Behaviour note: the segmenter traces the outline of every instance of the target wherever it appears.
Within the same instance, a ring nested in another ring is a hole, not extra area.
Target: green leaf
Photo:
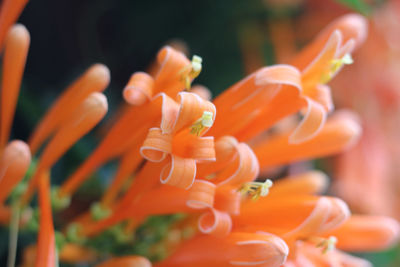
[[[360,13],[367,16],[371,14],[372,10],[372,7],[362,0],[335,0],[339,3],[346,6],[351,9]]]

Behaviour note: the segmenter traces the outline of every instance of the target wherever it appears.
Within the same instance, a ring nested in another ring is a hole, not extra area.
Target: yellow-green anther
[[[264,197],[268,195],[270,187],[271,188],[273,184],[272,180],[267,179],[264,183],[258,182],[249,182],[242,185],[242,187],[238,190],[240,191],[242,195],[251,197],[252,200],[256,200],[260,197]]]
[[[195,134],[198,136],[199,136],[202,130],[206,127],[208,127],[208,128],[212,126],[214,122],[213,119],[213,113],[208,111],[204,111],[202,117],[195,122],[191,127],[191,131],[190,132],[191,134]]]
[[[59,187],[53,187],[51,190],[51,203],[54,210],[57,211],[64,209],[70,205],[71,201],[71,200],[70,196],[63,196],[61,197],[59,193]]]
[[[80,225],[77,223],[71,223],[67,228],[66,232],[66,236],[67,240],[73,243],[81,244],[85,242],[86,240],[86,238],[85,237],[81,235],[81,225]]]
[[[121,224],[117,225],[116,225],[110,228],[110,230],[114,237],[117,242],[117,243],[122,244],[127,243],[133,240],[134,236],[134,234],[132,233],[128,233],[126,232]]]
[[[55,241],[56,247],[58,251],[61,251],[64,246],[66,243],[66,239],[63,233],[59,232],[60,231],[55,231]]]
[[[338,71],[343,65],[349,65],[353,63],[353,60],[350,54],[347,54],[342,57],[343,58],[337,59],[333,59],[330,64],[329,70],[325,73],[322,75],[321,82],[325,84],[325,83],[329,82],[332,78]]]
[[[93,219],[97,221],[98,220],[100,220],[106,218],[111,215],[111,210],[102,206],[101,203],[96,202],[91,205],[90,211]]]
[[[337,242],[337,238],[333,236],[328,237],[330,238],[325,239],[316,245],[316,247],[322,248],[322,253],[324,254],[330,251],[334,250]]]
[[[193,73],[196,73],[197,75],[201,72],[202,68],[202,58],[196,55],[195,54],[192,58],[191,64],[192,66]]]

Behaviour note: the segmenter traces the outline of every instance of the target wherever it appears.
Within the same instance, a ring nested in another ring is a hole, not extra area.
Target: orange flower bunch
[[[336,20],[288,64],[261,68],[235,84],[211,102],[206,88],[190,85],[202,70],[202,59],[196,55],[190,60],[182,53],[168,46],[161,49],[157,56],[157,68],[150,74],[142,72],[134,73],[123,91],[124,98],[129,105],[122,112],[93,153],[58,187],[51,188],[51,168],[71,146],[98,124],[107,112],[107,99],[102,93],[109,83],[109,71],[104,65],[95,64],[63,92],[36,127],[27,145],[21,141],[3,142],[0,169],[2,174],[0,192],[3,200],[1,214],[4,224],[12,217],[14,211],[4,202],[29,168],[31,153],[38,161],[25,189],[15,198],[17,209],[25,210],[35,192],[39,195],[39,231],[37,244],[26,249],[23,266],[56,266],[58,259],[74,262],[81,261],[95,262],[99,255],[86,247],[87,240],[113,228],[121,239],[129,239],[148,217],[180,213],[185,213],[186,217],[171,227],[171,238],[159,242],[167,251],[168,257],[154,264],[157,266],[367,266],[367,262],[339,251],[364,251],[385,249],[398,240],[400,227],[397,222],[387,217],[352,216],[345,202],[337,198],[319,195],[328,187],[328,179],[322,172],[312,171],[290,176],[273,182],[268,179],[260,182],[260,174],[289,163],[338,153],[354,144],[361,134],[359,123],[353,114],[345,111],[334,112],[328,83],[343,66],[352,62],[351,53],[364,41],[366,34],[366,22],[360,15],[347,15]],[[3,60],[1,140],[7,140],[29,44],[29,34],[22,25],[11,26],[6,39]],[[72,196],[91,173],[112,159],[119,159],[118,169],[100,200],[81,216],[65,222],[61,230],[68,243],[57,249],[52,214],[69,206]],[[142,256],[113,257],[96,266],[100,267],[115,266],[151,266],[151,262]],[[5,3],[1,9],[0,22],[10,15]],[[293,115],[294,119],[283,125],[278,122]],[[18,2],[5,1],[15,10]],[[299,113],[302,119],[297,121]]]

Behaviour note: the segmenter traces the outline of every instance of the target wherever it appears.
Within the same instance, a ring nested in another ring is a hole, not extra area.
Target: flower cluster
[[[25,251],[24,266],[56,266],[58,259],[73,262],[84,261],[94,263],[102,256],[88,247],[90,240],[111,230],[120,242],[129,242],[136,231],[149,217],[184,213],[184,217],[169,227],[170,237],[158,241],[168,254],[153,265],[158,267],[175,266],[368,266],[368,262],[346,254],[342,251],[367,251],[384,249],[397,241],[400,227],[397,222],[387,217],[351,215],[346,203],[335,197],[321,195],[328,186],[328,177],[319,171],[308,171],[273,181],[262,177],[273,169],[289,163],[336,154],[353,145],[362,133],[357,119],[350,111],[334,111],[328,83],[346,64],[352,64],[351,53],[365,40],[367,28],[364,18],[354,14],[343,16],[334,21],[289,63],[261,68],[230,87],[211,102],[206,87],[190,85],[202,70],[202,59],[196,55],[190,60],[183,53],[168,46],[161,49],[157,56],[157,68],[148,73],[133,73],[122,94],[129,106],[123,109],[93,153],[58,187],[51,187],[51,169],[70,147],[97,125],[107,112],[107,99],[102,93],[109,83],[110,76],[107,67],[97,64],[91,67],[60,96],[39,123],[27,143],[16,141],[7,142],[29,44],[29,33],[23,25],[16,25],[9,28],[24,4],[17,1],[4,1],[0,16],[0,33],[7,32],[3,55],[3,73],[1,97],[1,155],[0,170],[1,222],[22,226],[31,225],[35,218],[28,207],[34,194],[38,193],[39,200],[38,241]],[[69,206],[73,195],[95,170],[113,159],[118,159],[118,169],[101,198],[84,213],[65,222],[57,233],[54,228],[53,216]],[[96,266],[151,266],[149,259],[136,255],[113,257]],[[31,161],[31,154],[36,160],[34,170],[23,180]]]

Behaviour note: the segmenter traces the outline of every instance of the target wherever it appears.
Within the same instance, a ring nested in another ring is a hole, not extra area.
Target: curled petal
[[[139,256],[126,256],[122,257],[114,257],[108,260],[97,265],[95,266],[98,267],[150,267],[152,266],[151,262],[147,259],[143,257]]]
[[[254,150],[260,163],[261,168],[265,168],[269,167],[297,161],[321,157],[338,153],[348,149],[356,143],[360,136],[362,131],[357,118],[353,113],[343,111],[339,112],[335,112],[328,120],[320,132],[314,138],[299,144],[288,144],[288,136],[290,133],[280,135],[264,140],[255,146]]]
[[[156,104],[161,102],[161,122],[160,127],[161,129],[163,134],[167,133],[169,134],[173,132],[174,126],[176,122],[179,110],[179,105],[171,98],[167,95],[163,93],[162,93],[155,96]]]
[[[213,103],[209,101],[203,99],[196,94],[187,92],[180,92],[178,95],[178,100],[180,103],[180,107],[176,123],[174,127],[175,132],[179,131],[190,126],[199,119],[201,118],[204,112],[211,112],[213,117],[212,118],[214,122],[216,114],[216,109]],[[207,130],[207,129],[201,132],[204,134]]]
[[[177,187],[187,189],[191,187],[195,179],[196,173],[196,164],[195,160],[182,158],[173,155],[171,158],[171,162],[165,166],[161,172],[161,176],[160,177],[161,183],[166,184]]]
[[[182,78],[182,71],[186,67],[190,65],[190,62],[184,54],[176,50],[169,46],[164,46],[160,51],[157,56],[157,60],[159,65],[159,70],[155,76],[154,89],[154,94],[157,94],[163,91],[170,97],[175,97],[178,92],[184,88],[184,81]]]
[[[216,186],[212,183],[204,180],[196,180],[193,185],[190,189],[189,200],[188,198],[187,205],[190,207],[196,209],[202,209],[208,207],[212,207],[214,203],[214,198]]]
[[[276,267],[280,266],[285,262],[288,252],[288,248],[283,240],[273,235],[260,233],[246,233],[234,232],[223,238],[216,237],[208,235],[200,235],[186,242],[173,254],[164,261],[154,266],[165,267],[170,266],[181,267],[185,266],[198,267],[210,266],[227,267],[234,265],[239,266],[247,266],[252,265],[262,267]]]
[[[314,87],[321,82],[321,79],[330,72],[330,68],[332,60],[334,60],[336,55],[337,55],[342,41],[342,36],[340,31],[334,31],[330,37],[322,50],[314,60],[303,70],[302,75],[303,86],[306,86],[305,90],[309,89]]]
[[[208,212],[204,213],[199,219],[199,229],[202,233],[209,234],[216,236],[224,236],[228,235],[231,231],[232,227],[232,220],[229,214],[225,213],[226,212],[221,212],[215,209],[211,208]]]
[[[305,99],[307,102],[307,110],[305,114],[303,119],[294,131],[289,138],[289,143],[296,144],[304,142],[311,139],[319,133],[325,123],[327,117],[327,113],[322,105],[307,97]]]
[[[161,129],[159,128],[150,128],[147,136],[143,144],[140,149],[141,155],[146,159],[153,162],[160,162],[165,159],[165,158],[172,150],[172,136],[169,134],[162,134]]]
[[[338,18],[325,28],[310,45],[306,46],[306,48],[300,52],[292,62],[292,65],[297,66],[300,70],[304,70],[307,65],[318,55],[325,44],[335,31],[339,31],[343,37],[342,39],[345,44],[350,40],[354,40],[354,48],[358,47],[363,43],[366,38],[367,34],[367,20],[363,16],[356,14],[349,14]]]
[[[237,155],[237,148],[238,142],[234,137],[230,136],[223,136],[216,141],[214,147],[215,145],[215,155],[216,157],[215,162],[207,162],[207,164],[200,164],[198,167],[198,173],[199,177],[204,177],[211,174],[215,173],[221,170],[228,164],[232,162]]]
[[[333,111],[334,107],[333,101],[332,99],[331,90],[329,86],[320,84],[315,87],[309,90],[308,89],[307,96],[310,98],[323,106],[326,111],[329,112]]]
[[[232,164],[231,164],[216,178],[220,185],[224,185],[228,184],[233,186],[234,185],[240,185],[246,182],[252,181],[258,176],[259,172],[259,166],[257,158],[252,150],[246,143],[241,143],[237,146],[238,156]]]
[[[215,195],[214,208],[218,209],[218,210],[226,212],[230,214],[236,215],[240,213],[241,196],[240,192],[235,188],[227,187],[229,186],[225,186],[223,187],[218,187]]]
[[[142,72],[135,72],[131,77],[128,83],[124,89],[123,94],[125,101],[132,105],[141,105],[148,101],[152,98],[153,92],[154,80],[149,74]]]
[[[214,137],[209,136],[207,137],[198,137],[193,135],[189,135],[193,142],[190,142],[188,147],[186,147],[187,151],[188,151],[187,156],[188,158],[192,158],[197,160],[200,161],[215,161],[216,158],[214,144]]]
[[[295,229],[284,236],[288,237],[288,238],[293,236],[302,237],[306,237],[324,232],[329,229],[333,229],[337,227],[345,221],[350,215],[349,209],[346,204],[342,201],[338,199],[333,198],[321,197],[318,201],[316,205],[311,213],[304,222]]]

